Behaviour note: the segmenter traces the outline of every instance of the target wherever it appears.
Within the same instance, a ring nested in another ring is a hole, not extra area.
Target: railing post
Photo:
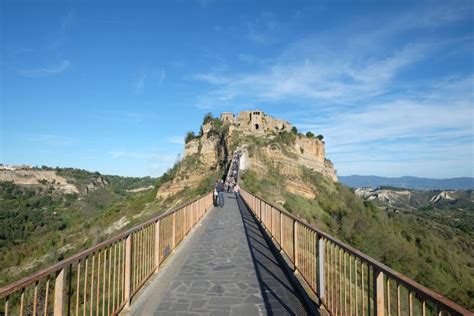
[[[373,279],[374,281],[374,295],[373,299],[375,312],[375,315],[380,316],[384,316],[385,309],[384,284],[384,276],[383,272],[382,272],[375,267],[373,267],[373,271],[374,275]]]
[[[155,224],[155,266],[156,268],[155,273],[158,272],[160,263],[160,226],[161,220],[158,220]]]
[[[280,246],[280,251],[283,251],[283,214],[280,210],[279,214],[280,212],[280,242],[279,240]]]
[[[65,270],[66,269],[62,268],[55,278],[54,299],[54,316],[62,316],[64,313],[64,296],[65,274]]]
[[[130,307],[131,299],[131,277],[132,273],[131,269],[132,261],[132,234],[131,234],[126,237],[125,260],[125,285],[124,283],[125,288],[124,291],[126,303],[125,304],[125,308],[129,308]]]
[[[295,220],[293,220],[293,248],[294,264],[294,268],[295,272],[297,270],[298,260],[298,242],[297,221]]]
[[[273,207],[269,205],[270,217],[270,225],[269,229],[271,237],[273,238]]]
[[[174,251],[176,244],[176,212],[173,212],[172,217],[172,248]]]
[[[325,244],[324,239],[320,236],[318,236],[318,245],[317,250],[318,262],[317,269],[318,267],[317,275],[318,279],[317,281],[318,289],[317,287],[320,302],[319,302],[321,306],[323,300],[325,297],[325,284],[324,273],[325,251]]]

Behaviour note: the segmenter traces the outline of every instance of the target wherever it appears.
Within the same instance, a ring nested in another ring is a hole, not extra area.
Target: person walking
[[[213,204],[214,206],[218,206],[218,192],[217,187],[218,189],[219,182],[220,181],[216,180],[214,185],[213,198]]]
[[[224,207],[224,193],[225,189],[224,185],[223,180],[220,180],[220,181],[217,186],[218,198],[218,203],[220,207]]]
[[[237,198],[240,194],[240,187],[238,183],[236,183],[233,189],[234,194],[235,192],[235,194]]]

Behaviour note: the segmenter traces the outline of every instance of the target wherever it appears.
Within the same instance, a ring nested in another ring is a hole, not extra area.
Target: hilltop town
[[[303,184],[299,179],[301,167],[305,167],[313,171],[319,172],[332,181],[337,181],[336,171],[331,161],[325,158],[325,144],[322,136],[316,137],[312,134],[303,135],[287,121],[273,117],[259,110],[243,111],[236,115],[228,112],[221,113],[219,118],[209,117],[205,118],[199,134],[187,137],[184,150],[183,160],[192,160],[198,162],[192,170],[179,170],[177,179],[161,188],[157,193],[157,197],[165,197],[175,193],[187,186],[194,187],[211,171],[225,168],[233,151],[239,148],[243,151],[242,162],[243,169],[249,168],[264,171],[268,168],[265,160],[269,159],[272,166],[278,168],[281,173],[288,176],[290,181],[289,190],[308,197],[315,196],[311,191],[305,189]]]

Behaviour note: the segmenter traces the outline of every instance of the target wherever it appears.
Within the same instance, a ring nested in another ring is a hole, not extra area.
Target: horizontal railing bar
[[[430,300],[451,312],[458,313],[465,315],[473,315],[473,313],[461,306],[457,304],[440,294],[422,285],[399,272],[396,271],[387,266],[339,240],[324,232],[312,225],[304,222],[299,218],[278,206],[276,206],[261,197],[242,189],[244,191],[248,194],[264,202],[296,221],[300,224],[314,231],[321,236],[326,239],[367,263],[373,265],[377,270],[382,272],[389,277],[394,279],[414,291],[418,294]]]
[[[29,285],[70,265],[92,254],[98,250],[125,238],[130,235],[139,230],[162,219],[191,204],[207,196],[210,193],[206,193],[184,204],[177,206],[166,211],[162,214],[132,228],[94,246],[78,253],[55,264],[30,275],[8,285],[0,289],[0,298],[3,298],[11,294],[20,289],[24,288]]]

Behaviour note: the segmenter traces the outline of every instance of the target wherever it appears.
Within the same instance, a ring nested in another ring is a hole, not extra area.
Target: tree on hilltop
[[[193,131],[188,131],[186,134],[185,139],[185,143],[187,143],[194,139],[198,138],[197,137]]]
[[[203,120],[203,125],[207,125],[206,124],[213,121],[214,119],[213,114],[210,112],[208,112],[205,116]]]
[[[306,134],[306,137],[310,138],[314,138],[315,135],[313,135],[315,134],[310,131],[309,130]]]

